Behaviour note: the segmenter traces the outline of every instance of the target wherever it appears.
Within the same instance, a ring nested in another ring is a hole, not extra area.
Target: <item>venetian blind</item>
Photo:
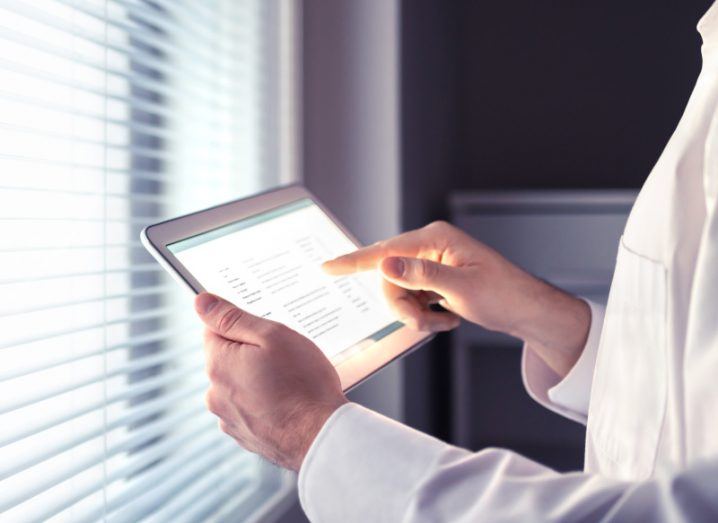
[[[216,419],[205,411],[201,328],[192,311],[191,298],[164,274],[139,244],[139,232],[147,223],[244,195],[291,178],[291,30],[292,2],[275,0],[0,0],[0,403],[0,521],[173,521],[240,520],[257,514],[286,486],[278,474],[244,451],[217,429]]]

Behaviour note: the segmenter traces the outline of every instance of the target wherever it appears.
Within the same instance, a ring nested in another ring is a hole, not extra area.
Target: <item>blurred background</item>
[[[0,329],[0,520],[17,521],[303,521],[294,490],[295,478],[249,456],[219,431],[201,403],[205,386],[198,329],[187,298],[140,247],[137,234],[149,223],[285,183],[304,182],[365,243],[440,219],[450,220],[541,277],[591,299],[606,300],[619,235],[636,194],[679,120],[700,68],[700,38],[695,28],[710,0],[682,2],[423,0],[11,0],[0,3]],[[446,441],[475,450],[490,446],[508,447],[563,471],[582,468],[583,427],[549,412],[530,399],[521,382],[521,342],[465,325],[386,369],[351,394],[353,399]]]

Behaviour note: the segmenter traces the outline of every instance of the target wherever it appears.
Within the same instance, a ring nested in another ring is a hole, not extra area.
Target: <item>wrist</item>
[[[529,291],[524,294],[527,298],[521,319],[514,326],[512,335],[522,340],[548,364],[560,376],[565,376],[578,359],[586,343],[591,323],[591,311],[589,306],[584,300],[555,287],[541,280],[534,278]]]
[[[343,396],[334,402],[317,404],[300,408],[298,414],[292,422],[286,426],[292,427],[292,431],[286,431],[290,442],[287,446],[287,457],[285,466],[290,469],[298,472],[301,467],[308,452],[322,428],[335,411],[349,401]]]
[[[542,330],[546,324],[547,307],[552,308],[556,298],[554,294],[557,289],[529,273],[519,269],[519,274],[514,276],[512,280],[509,305],[510,314],[506,315],[508,325],[504,332],[528,343],[532,341],[536,334]]]

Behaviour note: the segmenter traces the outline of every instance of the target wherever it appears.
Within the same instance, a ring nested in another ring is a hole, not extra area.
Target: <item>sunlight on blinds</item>
[[[201,328],[192,311],[191,298],[164,274],[138,242],[139,231],[146,225],[177,214],[225,201],[286,181],[287,127],[277,107],[287,107],[286,75],[292,71],[283,37],[289,2],[278,0],[216,0],[204,2],[161,0],[1,0],[0,5],[0,238],[0,479],[0,521],[201,521],[249,515],[286,484],[277,472],[246,453],[217,429],[216,419],[205,411]]]

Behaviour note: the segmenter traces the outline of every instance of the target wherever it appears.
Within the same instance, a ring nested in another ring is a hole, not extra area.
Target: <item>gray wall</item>
[[[633,188],[641,185],[676,126],[700,69],[700,38],[695,25],[714,0],[683,0],[674,3],[651,0],[558,0],[554,1],[518,0],[457,1],[455,35],[457,58],[456,97],[459,103],[454,183],[460,188]]]
[[[326,203],[362,242],[369,243],[397,233],[399,229],[398,74],[398,2],[394,0],[308,0],[304,2],[303,127],[303,174],[306,185]],[[393,364],[352,394],[351,398],[396,418],[401,418],[401,365]]]
[[[363,243],[369,243],[398,233],[400,220],[399,181],[398,32],[399,0],[304,0],[303,5],[303,147],[303,181]],[[403,387],[401,362],[391,365],[350,394],[351,399],[400,420],[403,412]],[[296,504],[280,521],[306,521]]]

